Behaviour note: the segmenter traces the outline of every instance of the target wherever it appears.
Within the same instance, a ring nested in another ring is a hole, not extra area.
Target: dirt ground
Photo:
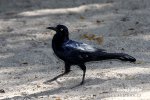
[[[0,0],[0,99],[3,100],[150,100],[150,0]],[[123,62],[114,60],[88,63],[86,64],[87,68],[85,84],[81,86],[76,86],[80,83],[82,76],[82,71],[76,66],[72,66],[72,70],[69,74],[64,76],[53,82],[46,84],[44,82],[51,79],[64,71],[63,64],[54,54],[51,47],[51,42],[54,32],[45,29],[48,26],[54,26],[58,24],[64,24],[69,28],[70,34],[70,38],[74,40],[84,42],[92,45],[96,47],[105,49],[109,52],[122,52],[127,53],[133,56],[137,59],[136,63]],[[92,36],[97,37],[97,39],[93,39]]]

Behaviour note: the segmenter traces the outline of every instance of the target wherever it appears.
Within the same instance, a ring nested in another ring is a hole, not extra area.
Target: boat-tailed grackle
[[[135,62],[136,60],[135,58],[127,54],[123,53],[109,53],[102,49],[100,49],[93,47],[90,45],[83,43],[75,41],[69,39],[69,33],[68,28],[64,25],[58,25],[55,27],[47,27],[47,29],[50,29],[56,31],[56,33],[53,38],[52,41],[52,48],[57,57],[64,61],[65,65],[65,69],[64,73],[61,74],[50,80],[49,82],[53,81],[62,76],[70,72],[70,69],[71,65],[78,65],[83,71],[83,75],[82,80],[80,84],[83,84],[84,82],[85,75],[86,71],[86,67],[85,64],[86,62],[95,61],[106,60],[113,59],[117,59],[123,61]]]

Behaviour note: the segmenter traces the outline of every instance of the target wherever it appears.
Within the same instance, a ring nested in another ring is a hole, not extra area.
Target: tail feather
[[[103,52],[99,53],[96,53],[95,57],[97,58],[93,59],[94,60],[98,60],[96,61],[100,60],[104,60],[113,59],[117,59],[123,61],[127,61],[134,62],[137,60],[135,58],[127,54],[123,53],[110,53]]]
[[[118,58],[119,60],[126,61],[135,62],[137,60],[135,58],[127,54],[124,54]]]

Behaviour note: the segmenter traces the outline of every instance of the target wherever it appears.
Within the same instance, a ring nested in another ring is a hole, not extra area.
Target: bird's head
[[[69,39],[69,33],[68,28],[64,25],[59,25],[61,24],[57,25],[56,27],[47,27],[47,29],[50,29],[56,31],[55,37],[57,37],[57,40],[62,41],[70,40]]]
[[[50,29],[56,31],[56,35],[57,33],[60,34],[64,34],[68,35],[69,31],[68,33],[68,28],[64,25],[58,25],[55,27],[47,27],[47,29]]]

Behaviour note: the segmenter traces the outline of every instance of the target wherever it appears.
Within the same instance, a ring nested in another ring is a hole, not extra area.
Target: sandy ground
[[[0,93],[0,99],[3,100],[150,100],[150,28],[150,0],[10,0],[0,0]],[[87,68],[86,79],[85,84],[81,86],[75,86],[80,83],[82,76],[82,71],[77,66],[73,66],[71,72],[67,75],[58,79],[58,80],[48,84],[42,83],[48,80],[63,72],[63,62],[58,59],[53,53],[51,46],[51,42],[54,32],[45,29],[49,24],[51,25],[64,24],[68,26],[70,33],[70,38],[79,41],[84,42],[109,51],[110,52],[125,52],[137,58],[137,62],[135,63],[124,62],[111,60],[112,61],[105,61],[89,63],[86,64]],[[87,38],[89,34],[100,38],[98,40]]]

